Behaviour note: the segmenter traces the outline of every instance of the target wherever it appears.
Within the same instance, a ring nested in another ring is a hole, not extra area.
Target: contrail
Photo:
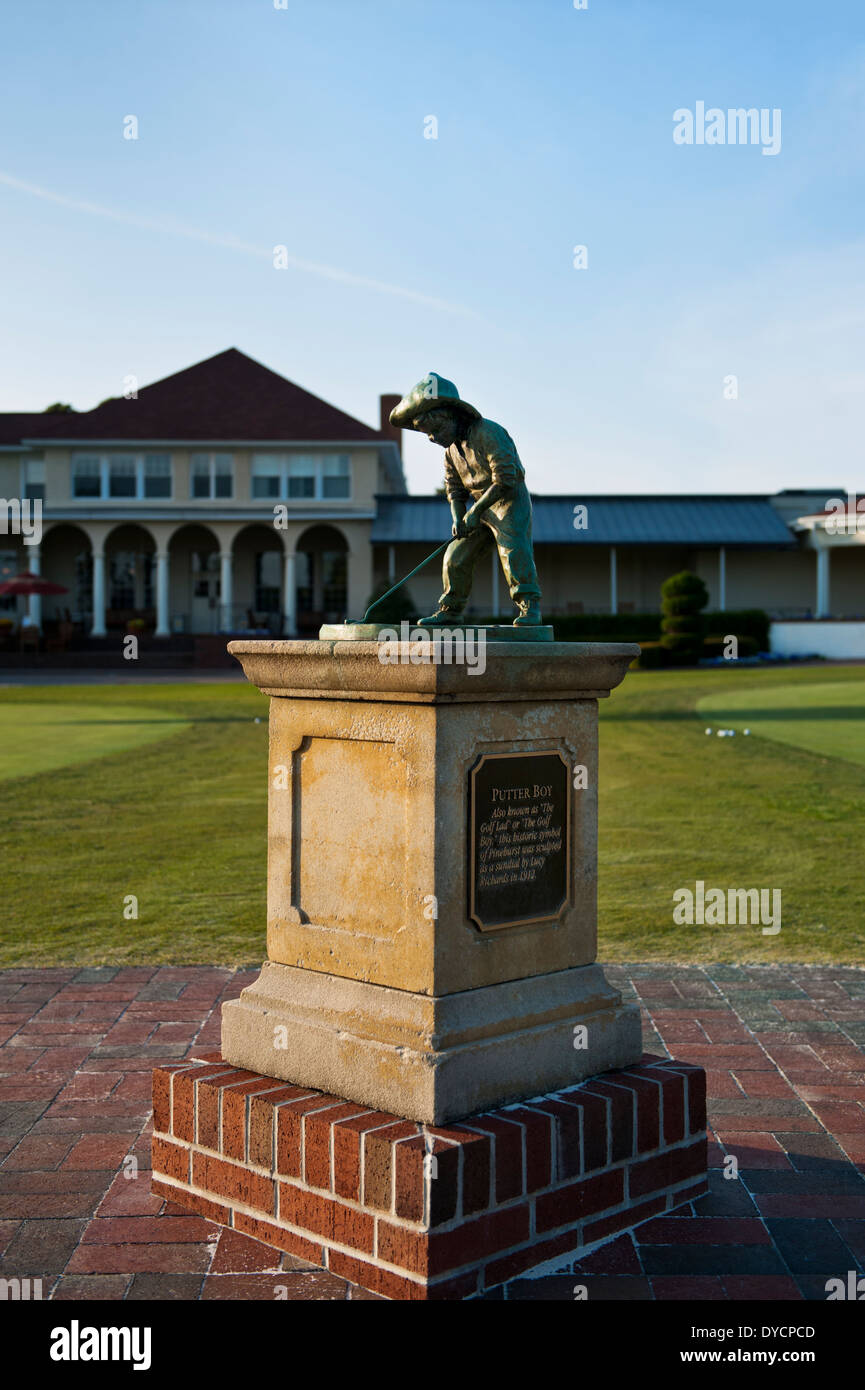
[[[53,192],[0,171],[0,183],[31,195],[80,212],[144,229],[206,243],[272,261],[274,251],[228,236],[224,236],[162,220],[148,218]],[[286,254],[284,259],[293,269],[357,287],[397,296],[435,309],[466,316],[475,317],[473,312],[461,306],[396,285],[361,276],[349,271],[309,261]]]

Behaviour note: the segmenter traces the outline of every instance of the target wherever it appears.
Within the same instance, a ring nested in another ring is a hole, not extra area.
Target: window
[[[12,578],[18,572],[17,551],[0,551],[0,582],[4,582]],[[15,609],[17,601],[15,595],[0,595],[0,611]]]
[[[325,500],[348,499],[351,495],[351,458],[346,455],[257,454],[252,458],[252,497],[256,499],[312,499]]]
[[[283,558],[283,551],[270,551],[256,553],[255,562],[255,608],[258,613],[277,613],[281,612],[280,605]]]
[[[299,551],[296,558],[296,582],[297,610],[302,613],[308,613],[313,610],[314,600],[314,588],[313,557],[311,552]]]
[[[210,455],[192,455],[191,468],[191,491],[190,495],[194,498],[208,498],[212,496],[212,468]]]
[[[109,558],[108,608],[124,610],[137,609],[140,604],[145,609],[153,606],[153,553],[115,552]]]
[[[44,459],[25,459],[23,467],[23,476],[22,499],[45,500],[45,464]]]
[[[109,496],[113,498],[136,497],[136,461],[134,457],[119,455],[109,459]]]
[[[169,498],[171,494],[171,463],[170,456],[165,454],[149,454],[144,456],[143,494],[145,498]]]
[[[74,497],[97,498],[101,496],[101,462],[98,458],[78,456],[73,465],[73,493]]]
[[[193,597],[208,599],[219,597],[220,583],[219,569],[220,565],[219,554],[216,550],[205,553],[194,551],[191,556],[191,561]]]
[[[224,453],[210,454],[197,453],[192,455],[191,464],[191,480],[190,495],[194,498],[231,498],[233,494],[233,455]]]
[[[252,463],[252,497],[258,499],[278,498],[285,493],[282,486],[285,463],[284,457],[276,455],[254,455]]]
[[[321,551],[321,560],[323,606],[326,615],[334,615],[325,620],[341,621],[345,611],[347,587],[347,559],[345,551]]]
[[[227,454],[222,455],[214,455],[214,495],[218,498],[231,498],[233,494],[233,457]]]
[[[105,455],[77,455],[72,463],[73,497],[80,498],[121,499],[149,499],[170,498],[172,494],[171,456],[167,454],[118,454]]]
[[[117,552],[110,557],[109,570],[109,607],[115,609],[135,609],[135,554],[128,552]]]
[[[91,615],[93,610],[92,595],[92,576],[93,568],[92,551],[82,551],[75,556],[75,581],[73,590],[75,597],[75,617],[84,619],[86,615]]]
[[[314,498],[316,494],[316,460],[312,457],[297,455],[288,458],[288,498]]]
[[[322,481],[323,485],[322,496],[326,499],[348,498],[350,494],[350,461],[348,456],[325,456],[322,461],[323,469]]]

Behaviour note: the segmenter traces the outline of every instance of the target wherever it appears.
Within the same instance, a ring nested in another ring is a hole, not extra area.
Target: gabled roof
[[[575,494],[568,496],[533,496],[533,538],[535,542],[589,545],[669,545],[744,548],[796,547],[795,537],[765,496],[705,495],[684,496]],[[450,535],[451,519],[444,497],[377,497],[378,513],[370,535],[373,543],[413,542],[434,545]],[[574,526],[574,508],[578,503],[587,506],[588,527],[578,530]]]
[[[51,421],[52,417],[37,413],[5,412],[0,414],[0,447],[14,447],[20,445],[22,438],[27,437],[47,419]]]
[[[146,441],[247,442],[287,441],[381,443],[386,437],[247,356],[234,347],[138,390],[137,400],[113,399],[85,412],[13,417],[27,423],[21,437],[37,441]]]

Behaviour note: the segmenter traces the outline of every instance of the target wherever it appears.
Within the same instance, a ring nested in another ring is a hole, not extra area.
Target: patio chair
[[[61,620],[58,624],[56,633],[45,640],[45,650],[64,652],[69,650],[72,638],[75,634],[75,625],[70,621]]]

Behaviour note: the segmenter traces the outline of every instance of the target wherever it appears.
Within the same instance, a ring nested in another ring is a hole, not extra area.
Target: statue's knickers
[[[519,484],[512,499],[495,503],[484,513],[480,525],[466,537],[453,540],[445,552],[443,562],[443,577],[444,591],[439,602],[440,607],[456,614],[462,612],[470,593],[474,569],[478,559],[496,545],[511,598],[515,603],[521,599],[540,599],[540,591],[532,550],[531,523],[531,501],[524,484]]]

